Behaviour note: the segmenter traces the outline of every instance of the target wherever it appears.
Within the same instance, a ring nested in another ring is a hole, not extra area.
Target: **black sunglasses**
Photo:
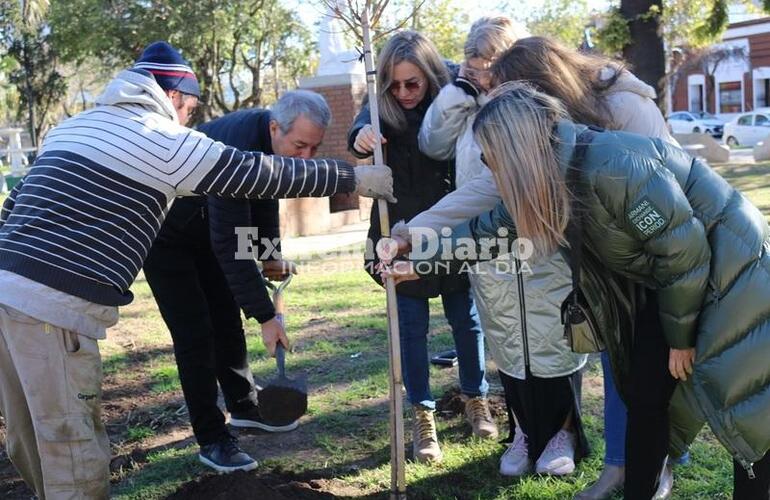
[[[411,93],[415,92],[421,88],[424,82],[420,80],[409,80],[404,82],[395,81],[391,83],[388,89],[391,93],[397,93],[400,89],[403,86],[407,91]]]

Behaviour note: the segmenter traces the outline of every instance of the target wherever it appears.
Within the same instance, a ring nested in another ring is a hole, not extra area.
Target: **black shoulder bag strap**
[[[571,194],[571,211],[570,220],[564,234],[570,246],[570,267],[572,272],[573,296],[573,302],[577,304],[580,287],[580,273],[582,261],[583,249],[582,226],[584,208],[585,184],[581,178],[581,173],[588,147],[596,135],[590,127],[577,136],[575,148],[567,170],[566,177],[567,186]]]

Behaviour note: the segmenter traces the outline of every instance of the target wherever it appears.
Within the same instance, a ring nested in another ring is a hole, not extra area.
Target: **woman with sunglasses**
[[[581,379],[580,370],[586,363],[587,355],[573,353],[562,337],[558,305],[569,291],[570,279],[564,259],[555,259],[531,269],[532,273],[516,272],[512,255],[503,255],[492,261],[479,264],[469,276],[485,337],[504,389],[509,418],[510,444],[500,458],[499,471],[504,476],[520,476],[532,472],[561,476],[574,473],[576,460],[587,454],[588,448],[581,423],[578,396]],[[455,158],[458,193],[486,169],[480,158],[480,150],[473,137],[472,124],[492,85],[491,67],[495,61],[521,37],[530,36],[506,17],[483,17],[472,24],[464,47],[465,59],[457,79],[443,88],[431,105],[422,124],[419,136],[420,149],[430,157],[438,160]],[[447,215],[431,210],[412,220],[408,226],[438,234],[442,228],[456,225],[452,217],[477,203],[476,193],[467,193],[463,200],[448,208],[456,213]],[[400,235],[400,225],[393,230]],[[520,284],[524,293],[519,297]]]
[[[508,230],[507,240],[530,241],[537,259],[561,252],[574,260],[578,243],[583,248],[578,288],[609,353],[612,367],[628,406],[624,499],[648,500],[654,496],[660,465],[669,449],[669,404],[678,383],[686,417],[684,432],[697,432],[705,420],[733,458],[735,500],[768,500],[770,496],[770,363],[770,332],[766,320],[770,315],[770,228],[761,212],[706,164],[665,141],[633,134],[586,127],[571,121],[562,102],[522,83],[511,82],[497,88],[474,122],[474,132],[503,199],[495,209],[456,228],[446,250],[458,259],[474,255],[467,249],[470,244],[479,258],[486,238],[498,240],[500,226]],[[410,262],[401,262],[387,273],[401,280],[415,276]]]
[[[438,92],[450,80],[450,71],[440,57],[433,43],[417,32],[405,31],[392,36],[379,54],[377,76],[380,123],[383,137],[377,138],[371,126],[368,105],[364,105],[348,134],[349,149],[356,157],[365,158],[372,154],[376,141],[381,140],[394,175],[394,195],[398,201],[388,205],[390,220],[396,221],[410,218],[431,206],[454,188],[454,162],[450,160],[434,160],[421,153],[418,147],[417,134],[426,111]],[[427,340],[429,329],[429,297],[441,296],[445,316],[451,327],[458,358],[461,391],[467,397],[466,414],[474,435],[485,438],[497,438],[498,431],[486,401],[488,386],[485,376],[484,341],[475,306],[471,297],[467,277],[455,275],[430,277],[396,287],[404,384],[414,411],[413,438],[414,458],[419,461],[440,461],[443,456],[438,442],[434,417],[435,403],[430,390]],[[381,236],[378,209],[376,204],[372,210],[366,268],[376,278],[374,247]]]

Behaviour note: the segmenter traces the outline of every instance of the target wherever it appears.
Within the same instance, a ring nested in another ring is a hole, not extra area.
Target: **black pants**
[[[228,411],[244,411],[256,406],[256,392],[252,375],[247,361],[246,344],[239,308],[234,299],[215,256],[209,248],[165,246],[156,242],[144,264],[144,271],[163,318],[171,333],[181,383],[195,437],[201,446],[215,442],[227,432],[224,416],[217,405],[217,381],[221,386]]]
[[[734,461],[734,492],[733,496],[734,500],[766,500],[770,499],[770,451],[758,462],[754,463],[753,470],[756,477],[753,479],[749,479],[748,474],[744,468],[736,461]]]
[[[631,375],[627,405],[628,417],[626,436],[626,472],[624,495],[625,500],[650,500],[656,491],[658,475],[669,448],[669,424],[668,407],[676,385],[676,380],[670,374],[668,366],[669,347],[664,337],[659,319],[656,295],[648,292],[646,306],[639,312],[636,319],[636,332],[631,357]],[[768,489],[770,485],[770,453],[754,465],[755,479],[750,479],[741,465],[734,463],[734,499],[739,500],[769,500]]]
[[[636,316],[634,343],[631,353],[631,369],[628,387],[626,445],[626,473],[624,496],[626,500],[650,500],[656,491],[657,479],[669,447],[669,422],[668,407],[676,385],[676,380],[671,375],[668,368],[669,348],[664,336],[660,322],[656,296],[652,293],[648,293],[645,307],[641,308]]]
[[[528,445],[528,454],[533,461],[538,459],[552,437],[561,429],[571,411],[579,440],[576,458],[587,455],[587,448],[576,402],[579,398],[579,389],[582,378],[580,372],[568,376],[545,378],[530,376],[525,380],[517,379],[502,372],[498,372],[504,389],[509,418],[510,438],[512,440],[515,423],[512,416],[515,415],[522,430],[527,437]]]

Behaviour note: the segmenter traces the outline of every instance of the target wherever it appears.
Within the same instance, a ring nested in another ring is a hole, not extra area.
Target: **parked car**
[[[770,136],[770,112],[753,112],[741,114],[724,126],[724,135],[726,144],[730,146],[753,146],[762,141]]]
[[[670,131],[675,134],[678,133],[704,133],[709,134],[716,138],[721,138],[723,134],[724,121],[709,113],[705,112],[674,112],[667,119]]]

